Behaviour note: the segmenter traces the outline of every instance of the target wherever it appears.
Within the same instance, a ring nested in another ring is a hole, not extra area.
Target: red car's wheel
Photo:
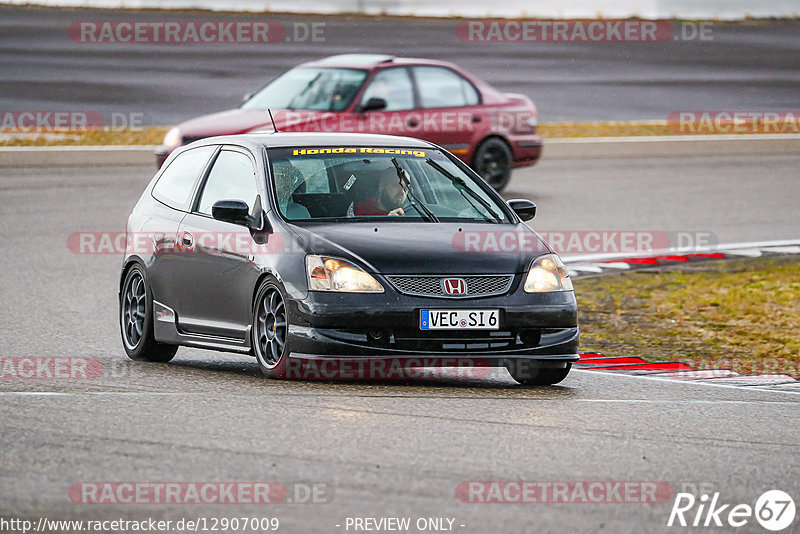
[[[473,159],[473,169],[490,185],[499,192],[506,186],[511,176],[511,170],[513,162],[513,156],[511,150],[503,140],[493,137],[485,140],[479,145],[475,152]]]

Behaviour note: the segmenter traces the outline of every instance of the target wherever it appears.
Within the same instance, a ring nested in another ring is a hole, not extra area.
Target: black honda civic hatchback
[[[119,287],[119,315],[124,351],[134,360],[169,362],[180,345],[251,354],[265,375],[276,378],[394,378],[409,369],[443,368],[480,369],[503,366],[522,384],[553,384],[565,379],[578,355],[577,307],[570,276],[560,259],[524,221],[534,218],[536,206],[528,200],[505,200],[457,158],[434,144],[416,139],[378,135],[268,133],[208,138],[175,151],[149,184],[128,219],[127,245]]]

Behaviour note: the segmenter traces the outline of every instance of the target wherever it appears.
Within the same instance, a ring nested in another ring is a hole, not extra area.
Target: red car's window
[[[406,110],[414,108],[413,92],[412,83],[406,68],[390,68],[378,72],[368,86],[361,101],[362,106],[371,98],[383,98],[387,103],[386,107],[381,111],[391,111]]]
[[[341,111],[347,108],[365,79],[367,71],[354,69],[334,68],[314,68],[298,67],[285,73],[256,94],[241,107],[248,109],[289,109],[331,111]]]
[[[421,101],[421,106],[425,108],[452,107],[474,105],[479,104],[480,100],[477,90],[467,80],[452,70],[439,67],[419,66],[413,68]]]

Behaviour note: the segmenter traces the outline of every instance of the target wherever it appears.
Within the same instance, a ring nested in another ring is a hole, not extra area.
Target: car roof
[[[309,62],[311,63],[318,63],[334,65],[349,65],[372,66],[381,63],[385,63],[392,62],[396,57],[392,55],[380,54],[340,54]]]
[[[380,65],[405,65],[416,64],[446,66],[454,66],[450,63],[430,59],[397,57],[393,55],[383,54],[340,54],[304,63],[299,66],[308,67],[330,67],[353,68],[373,68]]]
[[[398,146],[414,148],[436,148],[435,144],[422,140],[408,137],[373,134],[343,133],[318,133],[262,132],[204,138],[191,144],[191,146],[199,146],[209,144],[244,144],[257,145],[269,148],[307,146],[363,145],[370,146]]]

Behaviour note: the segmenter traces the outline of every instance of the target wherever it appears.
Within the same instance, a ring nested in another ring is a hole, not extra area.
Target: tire
[[[253,311],[253,321],[251,331],[251,340],[253,352],[257,360],[262,373],[265,377],[277,379],[285,379],[290,350],[288,339],[289,319],[286,293],[277,281],[271,277],[267,277],[260,285],[254,300]]]
[[[136,361],[169,362],[175,355],[179,346],[160,343],[155,340],[153,332],[153,313],[152,296],[143,266],[136,264],[126,271],[120,295],[119,311],[120,329],[124,348],[129,358]]]
[[[475,151],[472,167],[482,178],[498,192],[502,191],[508,183],[511,177],[511,170],[513,163],[513,155],[508,145],[502,140],[496,137],[490,137],[482,142]]]
[[[566,367],[562,368],[540,368],[533,374],[528,365],[514,365],[513,362],[505,366],[513,378],[522,385],[553,385],[565,380],[571,369],[571,363],[566,363]]]

